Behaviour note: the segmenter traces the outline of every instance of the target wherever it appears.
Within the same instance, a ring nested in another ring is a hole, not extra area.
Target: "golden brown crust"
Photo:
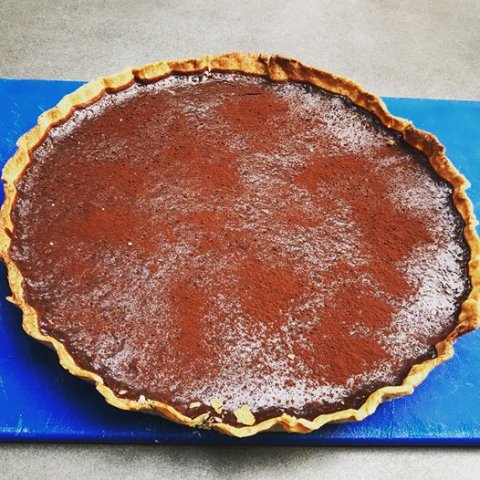
[[[125,410],[140,411],[157,414],[184,425],[206,427],[237,437],[245,437],[270,429],[277,429],[300,433],[308,433],[330,422],[358,421],[373,413],[381,402],[410,394],[424,379],[432,369],[452,357],[454,352],[453,345],[458,336],[479,327],[480,320],[480,241],[475,230],[476,222],[471,204],[465,192],[470,185],[445,156],[445,149],[434,135],[418,130],[408,121],[391,115],[381,100],[350,80],[303,64],[295,60],[275,55],[233,53],[217,56],[206,56],[196,59],[155,63],[138,68],[128,68],[114,75],[97,79],[81,87],[76,91],[64,97],[57,106],[41,115],[36,126],[17,141],[17,153],[5,164],[2,177],[5,189],[5,200],[0,213],[0,254],[7,267],[12,296],[8,298],[23,311],[23,328],[29,335],[56,350],[61,365],[74,375],[93,383],[109,404]],[[457,326],[446,339],[436,345],[437,357],[413,366],[401,385],[382,388],[372,393],[361,407],[320,415],[313,420],[294,417],[286,414],[247,426],[240,427],[217,421],[207,413],[191,418],[181,413],[171,406],[142,396],[136,401],[117,397],[98,374],[79,368],[63,344],[54,338],[41,333],[36,310],[24,300],[22,274],[10,257],[11,234],[14,228],[11,213],[17,195],[16,184],[31,161],[31,152],[41,143],[52,127],[68,119],[74,111],[99,99],[108,91],[117,91],[128,87],[137,79],[149,82],[177,73],[197,73],[207,71],[236,72],[267,77],[274,81],[291,81],[306,82],[330,92],[346,96],[354,103],[375,115],[384,125],[401,133],[408,143],[424,153],[437,173],[453,186],[453,201],[465,223],[464,234],[471,251],[469,272],[472,288],[468,297],[462,305]]]

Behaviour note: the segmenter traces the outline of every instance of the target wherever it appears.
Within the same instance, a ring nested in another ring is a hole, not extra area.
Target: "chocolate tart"
[[[2,171],[6,197],[1,213],[1,255],[7,266],[13,301],[22,310],[24,331],[57,351],[61,365],[73,374],[93,383],[108,403],[122,409],[158,414],[183,425],[211,428],[240,438],[272,428],[305,434],[327,423],[360,420],[373,413],[381,402],[411,393],[433,368],[453,356],[455,338],[479,326],[479,245],[472,208],[464,190],[469,186],[444,155],[444,148],[433,135],[416,129],[410,122],[390,115],[381,100],[349,80],[284,57],[234,53],[221,56],[153,64],[95,80],[77,90],[39,118],[38,125],[18,140],[18,151]]]

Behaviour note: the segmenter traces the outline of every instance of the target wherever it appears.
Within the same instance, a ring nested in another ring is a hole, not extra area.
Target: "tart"
[[[56,107],[40,116],[38,125],[19,140],[17,152],[3,170],[6,199],[2,208],[1,249],[12,292],[10,299],[22,309],[25,332],[56,350],[62,365],[74,375],[92,382],[109,403],[122,409],[158,414],[185,425],[210,428],[239,437],[274,428],[305,434],[331,422],[360,420],[372,413],[382,401],[409,394],[434,367],[451,357],[455,339],[479,325],[479,247],[472,207],[465,193],[468,184],[444,155],[444,148],[435,137],[388,113],[382,101],[351,81],[280,56],[233,53],[215,57],[152,64],[93,81],[64,98]]]

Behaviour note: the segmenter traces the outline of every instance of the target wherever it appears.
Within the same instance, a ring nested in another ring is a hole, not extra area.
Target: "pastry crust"
[[[475,229],[476,222],[471,203],[465,193],[470,184],[455,168],[445,155],[445,149],[434,135],[417,129],[408,121],[391,115],[381,100],[349,79],[305,65],[295,60],[276,55],[234,52],[218,56],[205,56],[200,58],[156,63],[137,68],[127,68],[117,74],[92,81],[62,99],[57,106],[41,115],[36,126],[17,141],[17,153],[5,164],[2,177],[5,190],[5,200],[0,213],[0,254],[7,267],[12,296],[7,298],[23,311],[23,328],[29,335],[55,350],[62,366],[72,374],[93,383],[109,404],[124,410],[139,411],[156,414],[184,425],[210,428],[232,436],[245,437],[270,429],[299,433],[307,433],[318,429],[328,423],[358,421],[373,413],[380,403],[413,393],[415,387],[421,383],[433,368],[451,358],[454,353],[453,345],[457,337],[480,326],[480,241]],[[465,224],[464,235],[470,249],[469,274],[472,289],[461,307],[457,325],[447,338],[436,345],[437,356],[413,366],[401,385],[384,387],[372,393],[360,408],[343,410],[328,414],[321,414],[313,420],[284,415],[251,424],[251,412],[246,408],[250,414],[247,426],[234,426],[212,417],[207,413],[191,418],[181,413],[173,407],[153,399],[146,399],[143,395],[136,401],[119,397],[107,386],[99,375],[79,367],[63,344],[53,337],[41,333],[37,312],[24,298],[22,274],[10,256],[11,235],[15,227],[11,215],[17,194],[16,185],[32,160],[31,153],[45,138],[51,128],[67,120],[75,111],[95,102],[107,92],[118,91],[129,87],[136,79],[146,82],[153,82],[173,74],[192,74],[206,71],[225,72],[235,72],[266,77],[275,82],[292,81],[308,83],[332,93],[346,96],[354,103],[376,116],[385,126],[401,133],[405,141],[426,155],[436,172],[453,186],[453,201]]]

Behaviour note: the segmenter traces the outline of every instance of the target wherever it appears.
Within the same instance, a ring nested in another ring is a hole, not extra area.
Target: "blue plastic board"
[[[139,442],[160,443],[306,445],[344,444],[480,444],[480,331],[465,335],[457,344],[455,357],[435,370],[413,395],[381,405],[376,413],[362,422],[328,426],[307,436],[281,433],[266,433],[247,439],[233,439],[214,432],[186,428],[153,416],[121,411],[109,406],[91,385],[73,377],[61,368],[54,353],[26,335],[21,328],[20,311],[3,299],[9,292],[5,271],[2,266],[0,275],[0,440],[13,441]],[[417,127],[434,132],[446,146],[449,157],[461,172],[473,183],[469,193],[480,213],[480,102],[391,98],[385,98],[386,103],[393,114],[413,120]],[[16,139],[33,126],[39,114],[56,104],[61,97],[79,87],[79,82],[22,80],[0,79],[0,167],[14,153]]]

